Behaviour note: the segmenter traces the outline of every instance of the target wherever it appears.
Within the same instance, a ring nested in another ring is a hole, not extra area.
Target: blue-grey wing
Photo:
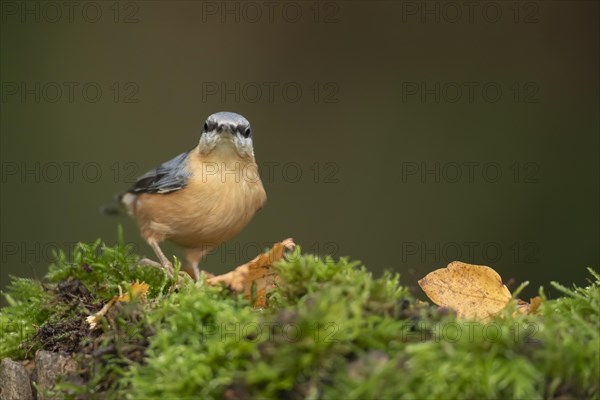
[[[190,151],[183,153],[140,176],[134,184],[129,188],[128,192],[133,193],[150,193],[165,194],[185,188],[192,173],[186,172],[187,158]]]

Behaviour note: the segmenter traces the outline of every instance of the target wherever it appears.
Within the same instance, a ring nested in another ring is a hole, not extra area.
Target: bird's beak
[[[229,125],[221,125],[217,128],[217,132],[221,137],[234,136],[233,129],[234,128]]]

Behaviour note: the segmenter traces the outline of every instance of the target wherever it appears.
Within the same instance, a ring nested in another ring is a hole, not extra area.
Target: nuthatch
[[[158,244],[167,239],[185,248],[188,261],[195,279],[199,277],[198,262],[207,252],[231,238],[242,230],[266,201],[266,194],[259,176],[254,156],[251,125],[243,116],[230,112],[219,112],[209,116],[203,126],[198,145],[193,149],[180,155],[139,177],[130,189],[118,197],[120,201],[137,221],[142,236],[155,252],[162,266],[172,273],[172,266]]]

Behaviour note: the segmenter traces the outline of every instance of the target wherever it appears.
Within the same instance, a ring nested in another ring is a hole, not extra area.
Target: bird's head
[[[226,151],[234,150],[241,157],[245,158],[254,156],[252,137],[252,130],[249,121],[241,115],[231,112],[218,112],[209,116],[205,122],[201,134],[198,148],[201,154],[208,154],[214,151]]]

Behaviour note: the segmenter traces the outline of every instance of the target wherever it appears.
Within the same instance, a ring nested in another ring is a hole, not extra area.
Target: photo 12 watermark
[[[132,81],[113,81],[107,82],[89,81],[2,81],[0,87],[0,101],[4,104],[77,104],[110,102],[115,103],[139,103],[140,85]]]
[[[416,183],[421,184],[481,184],[509,183],[514,184],[539,184],[542,178],[542,168],[540,163],[533,161],[508,161],[510,162],[458,160],[454,161],[400,161],[400,182],[404,184]]]
[[[129,184],[134,183],[143,172],[137,163],[130,161],[118,161],[108,164],[92,161],[64,161],[7,161],[0,163],[0,183],[5,184],[17,183],[22,184],[78,184],[82,183],[93,184],[102,181]]]
[[[505,260],[513,263],[524,264],[534,264],[540,262],[541,248],[540,244],[534,241],[515,241],[507,243],[495,241],[401,241],[400,246],[402,263],[417,263],[422,264],[427,262],[448,263],[457,260],[462,260],[469,263],[477,263],[492,264]]]
[[[484,341],[485,342],[496,342],[507,341],[531,343],[538,341],[535,336],[539,331],[539,327],[537,323],[530,321],[515,322],[507,327],[506,324],[502,324],[494,322],[463,321],[435,323],[417,321],[404,325],[400,333],[403,342],[425,341],[444,342],[455,343],[461,341],[471,343]]]
[[[58,255],[62,253],[69,262],[74,261],[74,256],[80,247],[80,243],[75,241],[2,241],[0,244],[0,261],[4,263],[35,264],[44,263],[51,263],[56,261]],[[136,255],[142,250],[136,243],[127,242],[124,248],[126,257]],[[96,250],[96,255],[99,256],[103,254],[103,246],[99,246]]]
[[[233,323],[223,322],[207,323],[201,325],[200,341],[204,341],[213,340],[225,342],[239,342],[243,341],[252,342],[272,342],[295,343],[309,339],[322,343],[333,343],[338,341],[336,336],[339,331],[340,326],[337,322],[317,323],[311,325],[263,321],[242,324],[237,322]]]
[[[266,241],[262,242],[254,241],[236,241],[230,240],[218,245],[207,243],[202,244],[201,249],[207,249],[206,254],[202,259],[217,257],[220,263],[228,265],[239,265],[247,262],[262,253],[266,252],[279,242],[272,242]],[[334,241],[313,241],[302,244],[303,254],[313,254],[316,258],[328,256],[335,258],[340,257],[340,247],[338,243]],[[295,256],[293,252],[288,252],[284,257],[289,261],[293,262]],[[270,261],[274,262],[279,259],[274,258]],[[268,252],[269,257],[276,257]],[[304,257],[301,253],[297,257]]]
[[[295,103],[306,102],[320,104],[334,104],[340,102],[339,94],[340,84],[334,81],[313,81],[309,82],[297,81],[252,81],[246,82],[236,81],[232,82],[218,81],[211,81],[201,83],[201,98],[203,103],[211,101],[218,101],[223,104],[256,103],[272,104],[277,103]]]
[[[470,25],[481,24],[498,24],[504,22],[515,24],[536,24],[540,22],[540,3],[533,1],[470,1],[400,0],[397,4],[400,8],[399,21],[404,24],[466,24]]]
[[[305,22],[319,24],[333,24],[339,22],[341,14],[341,7],[339,2],[325,1],[201,1],[201,15],[200,22],[205,23],[242,24],[294,24]]]
[[[401,103],[406,104],[491,104],[500,103],[523,104],[535,104],[540,103],[540,86],[538,82],[532,81],[513,81],[509,82],[491,81],[421,81],[401,81],[400,88]]]
[[[139,14],[142,3],[126,1],[26,1],[0,1],[0,21],[4,24],[64,24],[83,23],[94,24],[107,21],[116,24],[135,24],[140,22]]]

